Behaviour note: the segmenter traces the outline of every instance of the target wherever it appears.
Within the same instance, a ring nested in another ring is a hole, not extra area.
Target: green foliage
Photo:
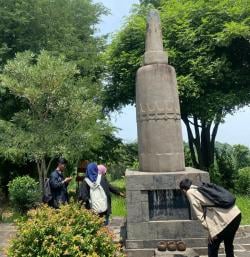
[[[117,196],[112,196],[112,215],[114,216],[118,216],[125,217],[127,215],[126,204],[126,200],[124,198]]]
[[[235,162],[235,166],[237,170],[238,170],[244,167],[250,166],[250,149],[247,147],[243,145],[238,144],[233,146],[233,154]]]
[[[221,185],[222,183],[222,174],[221,174],[218,166],[216,160],[215,162],[210,168],[209,173],[211,182],[216,184]]]
[[[115,216],[126,216],[127,212],[126,207],[126,202],[125,198],[119,197],[121,196],[112,195],[112,215]],[[125,190],[125,179],[123,176],[123,178],[112,181],[112,185],[116,186],[118,188],[122,191],[124,192]]]
[[[137,169],[139,168],[138,157],[138,144],[136,143],[131,143],[125,144],[121,143],[114,149],[113,153],[113,157],[108,164],[108,173],[110,176],[111,180],[114,180],[122,178],[125,174],[126,169]]]
[[[18,220],[23,219],[23,213],[21,213],[15,209],[8,206],[6,208],[5,206],[1,209],[0,210],[0,223],[13,223],[17,221]]]
[[[15,113],[10,122],[0,120],[0,152],[7,158],[16,158],[25,155],[27,159],[36,161],[41,183],[41,172],[46,178],[50,162],[45,162],[61,155],[72,160],[76,160],[83,154],[98,148],[102,143],[102,139],[106,134],[110,134],[112,129],[108,121],[106,121],[102,113],[102,108],[99,103],[100,95],[100,87],[87,78],[82,78],[78,76],[79,72],[75,64],[70,62],[66,62],[64,57],[53,57],[47,51],[42,51],[40,55],[36,56],[29,51],[17,54],[15,59],[7,63],[0,78],[2,85],[10,91],[16,98],[21,100],[26,103],[28,108]]]
[[[154,6],[156,8],[160,6],[160,4],[161,0],[140,0],[140,3],[146,5],[150,4]]]
[[[8,60],[13,59],[18,52],[29,50],[38,55],[41,50],[48,50],[53,56],[58,56],[62,54],[66,56],[66,60],[74,61],[76,63],[81,75],[86,76],[93,81],[98,82],[102,76],[103,63],[100,54],[103,50],[105,41],[103,37],[97,37],[94,35],[96,31],[96,25],[100,22],[101,16],[107,14],[107,10],[101,3],[95,3],[91,0],[58,0],[54,1],[48,0],[7,0],[0,0],[0,73]],[[7,90],[0,86],[0,117],[5,120],[10,120],[15,112],[27,108],[21,99],[15,97]]]
[[[185,165],[187,167],[192,167],[193,165],[191,156],[190,149],[187,143],[184,142],[184,149]]]
[[[24,213],[28,210],[34,207],[39,203],[40,199],[40,192],[38,184],[34,179],[28,176],[25,176],[21,177],[17,177],[8,184],[10,199],[11,202],[14,208],[22,213]]]
[[[246,196],[236,195],[236,203],[237,205],[240,209],[242,213],[242,219],[241,224],[244,225],[250,225],[250,211],[249,213],[250,207],[250,197],[248,196]]]
[[[237,175],[237,171],[234,164],[232,146],[231,146],[227,144],[223,144],[219,145],[217,143],[218,147],[216,149],[216,154],[215,152],[216,158],[216,162],[218,171],[219,171],[221,183],[219,183],[225,187],[225,188],[230,189],[234,189],[234,179],[235,181]]]
[[[103,227],[103,220],[89,211],[81,208],[81,207],[72,203],[68,205],[62,206],[60,210],[52,209],[46,206],[42,206],[39,208],[28,213],[28,220],[24,221],[18,223],[18,230],[17,237],[12,242],[8,252],[10,257],[20,257],[24,256],[37,257],[41,256],[54,257],[68,256],[71,257],[105,257],[124,256],[119,251],[119,247],[112,242],[112,236],[106,227]]]
[[[100,61],[98,54],[103,45],[103,38],[93,37],[96,30],[95,25],[99,23],[101,15],[107,14],[107,10],[99,3],[95,3],[91,0],[58,0],[54,1],[46,0],[7,0],[0,0],[0,14],[1,18],[0,23],[0,67],[8,60],[14,58],[15,54],[27,50],[37,53],[44,49],[51,52],[56,55],[63,53],[69,60],[75,60],[80,68],[82,73],[94,75],[98,69],[98,60]]]
[[[177,72],[178,87],[180,99],[182,118],[188,129],[189,143],[193,145],[192,154],[193,164],[197,167],[207,169],[213,164],[214,144],[219,125],[227,113],[231,113],[249,103],[249,86],[250,80],[249,69],[250,61],[249,56],[250,44],[249,40],[250,34],[250,7],[247,0],[239,0],[235,1],[227,0],[198,1],[190,0],[161,0],[159,8],[162,24],[164,48],[168,51],[170,64],[174,66]],[[134,103],[135,99],[135,81],[136,71],[141,65],[141,58],[144,52],[144,42],[146,27],[145,18],[150,7],[143,4],[135,9],[123,27],[115,36],[106,53],[107,57],[107,67],[106,104],[109,109],[119,109],[124,105]],[[140,1],[144,3],[153,1]]]
[[[248,55],[244,55],[249,51],[249,14],[250,10],[246,0],[231,1],[227,0],[219,1],[199,1],[183,0],[179,1],[171,0],[161,1],[160,13],[161,15],[164,43],[168,51],[171,64],[176,68],[178,76],[178,83],[181,100],[182,111],[191,115],[195,115],[200,118],[213,119],[218,110],[223,110],[227,113],[239,104],[244,104],[249,101],[248,94],[243,95],[244,92],[248,93],[249,76],[248,72],[249,62]],[[110,107],[115,107],[134,102],[134,89],[135,73],[141,64],[140,59],[144,51],[145,19],[149,8],[143,7],[134,10],[124,26],[114,38],[107,53],[111,83],[107,87],[108,94],[114,90],[117,94]],[[233,49],[238,50],[236,55]],[[129,93],[128,87],[133,94]]]
[[[246,195],[250,196],[250,167],[246,167],[241,169],[238,171],[238,176],[236,182],[236,186],[235,188],[237,193],[244,195]]]

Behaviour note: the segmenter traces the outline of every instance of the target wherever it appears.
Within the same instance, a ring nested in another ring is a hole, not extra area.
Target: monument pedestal
[[[199,255],[192,249],[188,248],[184,251],[172,251],[174,252],[166,251],[162,252],[162,251],[155,250],[155,252],[154,257],[199,257]]]
[[[184,171],[172,172],[156,172],[126,171],[126,190],[127,212],[127,230],[126,251],[129,257],[141,256],[145,257],[153,255],[158,242],[163,240],[181,240],[185,242],[188,248],[195,248],[207,245],[207,233],[196,218],[191,208],[187,199],[179,189],[179,184],[181,180],[188,177],[195,184],[201,181],[205,182],[209,182],[209,174],[203,171],[187,167]],[[143,249],[143,255],[137,254]]]

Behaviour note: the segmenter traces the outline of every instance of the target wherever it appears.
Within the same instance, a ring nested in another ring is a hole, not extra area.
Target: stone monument
[[[191,179],[196,183],[200,181],[209,182],[209,176],[207,172],[190,168],[185,168],[180,109],[175,70],[172,66],[168,65],[168,58],[166,53],[163,49],[162,35],[159,15],[156,10],[151,10],[147,19],[146,46],[143,66],[138,69],[136,79],[136,107],[139,154],[139,171],[126,170],[127,227],[127,235],[126,246],[127,256],[132,257],[149,257],[153,256],[156,245],[160,240],[183,240],[189,248],[194,248],[202,245],[206,246],[206,235],[202,227],[193,214],[188,202],[179,189],[179,183],[182,179],[187,177]]]

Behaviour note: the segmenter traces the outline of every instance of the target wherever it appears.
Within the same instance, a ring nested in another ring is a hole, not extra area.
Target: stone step
[[[235,238],[234,243],[237,244],[250,244],[250,237],[240,237],[242,238],[239,237],[237,238]]]
[[[152,249],[125,249],[125,251],[126,257],[153,257],[154,255],[155,249],[151,248]]]
[[[155,250],[155,257],[199,257],[197,253],[192,249],[188,248],[184,251],[161,251]]]

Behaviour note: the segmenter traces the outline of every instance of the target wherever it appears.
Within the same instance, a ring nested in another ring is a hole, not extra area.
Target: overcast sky
[[[246,107],[234,114],[226,116],[225,123],[221,124],[218,131],[217,140],[223,143],[236,144],[242,144],[246,145],[250,148],[250,107]],[[111,33],[116,31],[120,28],[124,21],[124,17],[128,15],[132,5],[140,2],[137,0],[96,0],[93,2],[101,2],[110,9],[111,15],[104,17],[100,26],[100,33],[103,34]],[[120,129],[118,136],[125,140],[127,142],[131,142],[136,140],[137,138],[136,119],[135,108],[131,106],[128,106],[123,109],[121,114],[115,113],[112,116],[112,121],[114,125]],[[185,126],[182,123],[183,131],[183,136],[185,141],[187,141]]]

